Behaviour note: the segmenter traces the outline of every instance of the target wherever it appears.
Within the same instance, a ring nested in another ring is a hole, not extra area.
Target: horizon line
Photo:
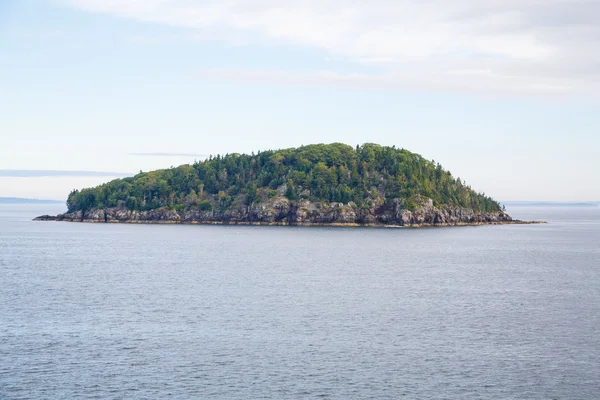
[[[0,169],[0,177],[32,178],[35,177],[128,177],[136,175],[135,173],[128,173],[109,171],[95,171],[73,170],[24,170]]]

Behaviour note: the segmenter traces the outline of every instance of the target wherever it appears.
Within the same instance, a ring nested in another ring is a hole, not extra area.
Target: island
[[[536,223],[540,221],[521,221],[512,219],[498,202],[482,193],[476,192],[459,178],[455,178],[438,163],[404,149],[369,143],[354,147],[341,143],[308,145],[297,148],[263,151],[253,154],[231,154],[212,156],[205,160],[168,169],[140,173],[132,177],[117,179],[96,187],[71,192],[67,200],[68,212],[56,216],[42,215],[35,220],[54,221],[121,223],[297,225],[318,226],[400,226],[409,227]]]

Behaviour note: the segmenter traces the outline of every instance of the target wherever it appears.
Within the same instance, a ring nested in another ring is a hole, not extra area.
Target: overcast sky
[[[475,188],[500,200],[600,200],[600,186],[596,177],[600,161],[600,0],[490,0],[478,2],[463,0],[434,0],[423,2],[396,0],[213,0],[0,0],[0,195],[62,199],[74,188],[96,185],[118,176],[192,162],[209,154],[253,151],[315,143],[343,142],[352,145],[371,142],[407,148],[439,163]]]

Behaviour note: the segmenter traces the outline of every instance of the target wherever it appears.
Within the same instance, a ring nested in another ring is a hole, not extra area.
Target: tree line
[[[173,168],[140,173],[132,177],[117,179],[96,187],[71,192],[67,201],[69,211],[85,210],[119,206],[141,211],[168,207],[179,211],[190,209],[210,210],[216,207],[223,209],[236,205],[260,202],[277,195],[282,195],[293,201],[308,199],[314,201],[348,203],[353,202],[359,207],[368,207],[370,200],[379,196],[388,199],[398,198],[404,200],[406,208],[413,209],[424,199],[432,199],[435,205],[449,205],[470,208],[476,211],[499,211],[501,205],[484,194],[475,192],[459,178],[455,178],[439,164],[403,149],[368,143],[354,147],[339,143],[311,145],[288,149],[263,151],[256,154],[232,154],[211,156],[206,160]]]

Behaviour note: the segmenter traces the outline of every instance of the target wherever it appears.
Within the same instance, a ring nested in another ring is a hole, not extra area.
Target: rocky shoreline
[[[56,221],[104,223],[173,224],[245,225],[294,226],[387,226],[410,227],[451,226],[464,226],[545,223],[541,221],[522,221],[513,219],[503,211],[481,213],[475,212],[471,209],[445,206],[435,207],[430,199],[413,211],[405,209],[401,200],[397,199],[376,204],[369,208],[360,209],[353,204],[311,202],[307,200],[293,202],[284,197],[278,196],[267,202],[255,203],[249,206],[219,210],[202,211],[197,209],[180,212],[167,208],[145,211],[134,211],[119,207],[67,213],[55,216],[45,215],[35,218],[36,221]]]

